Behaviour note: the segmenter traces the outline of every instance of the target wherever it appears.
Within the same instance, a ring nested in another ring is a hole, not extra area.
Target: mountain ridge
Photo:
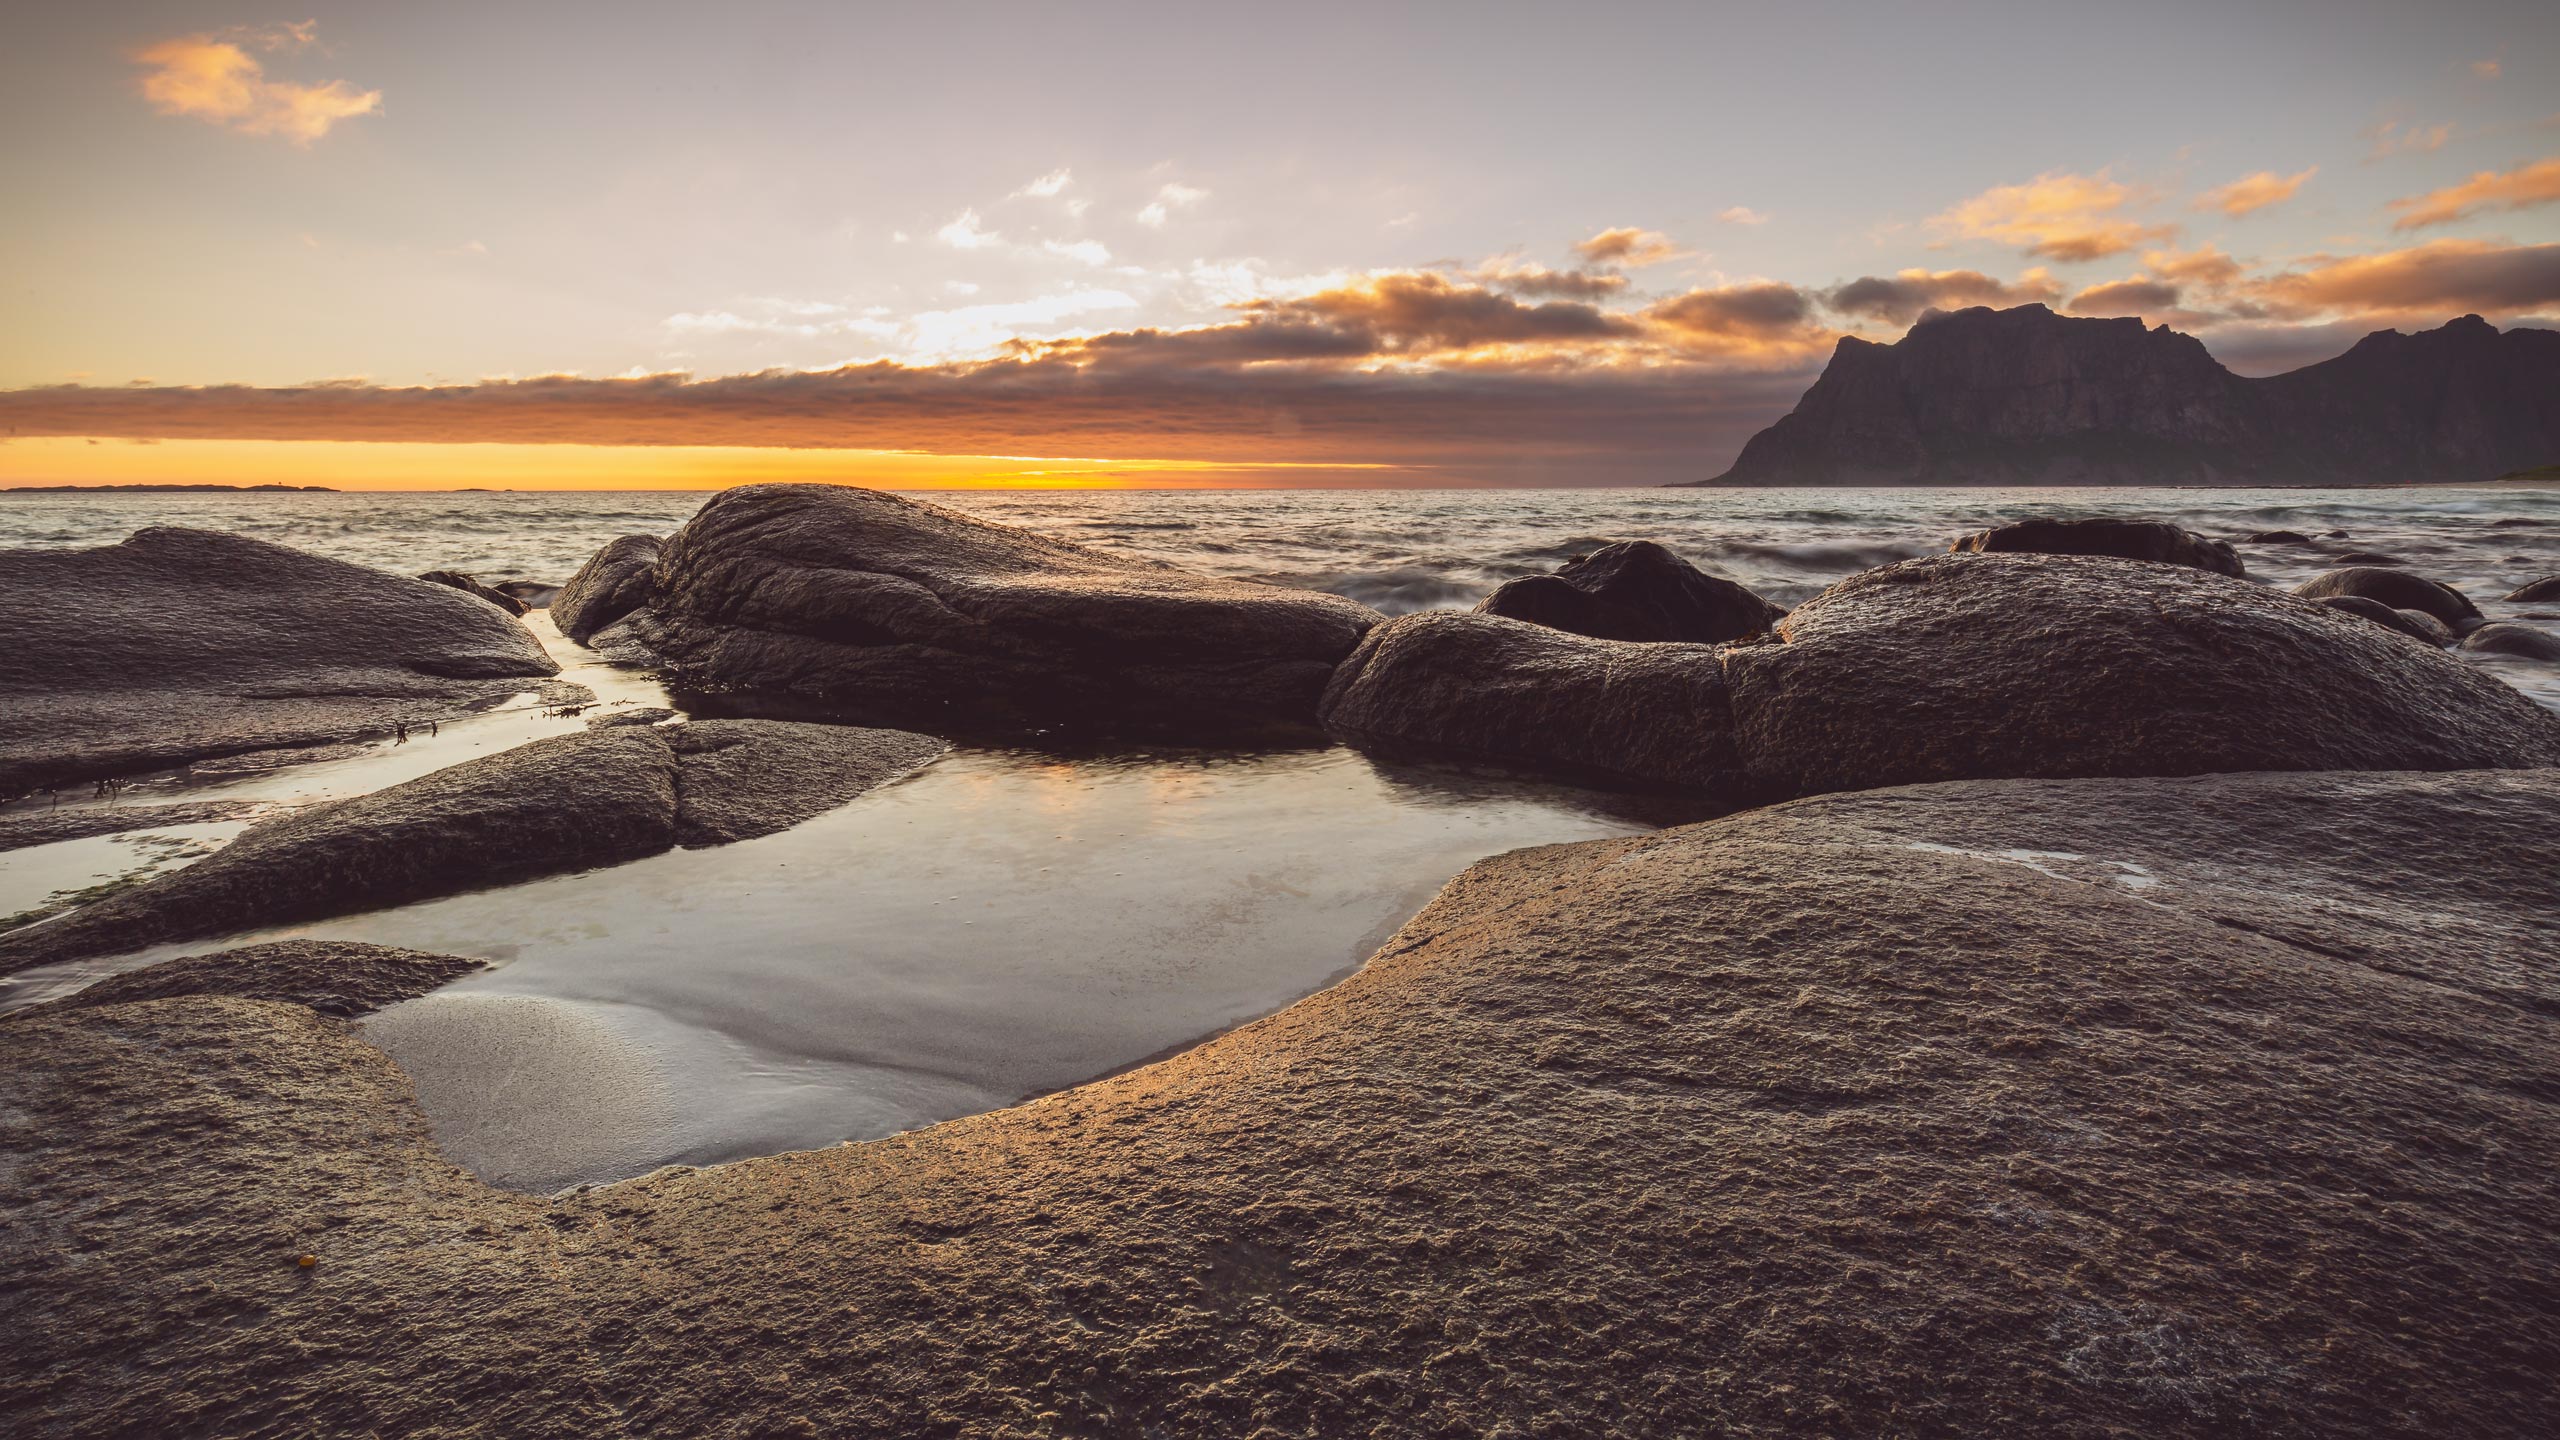
[[[2560,460],[2560,332],[2497,328],[2473,314],[2415,334],[2376,330],[2340,356],[2273,377],[2233,375],[2195,337],[2133,318],[2069,318],[2032,304],[1929,313],[1893,343],[1842,337],[1824,371],[1789,414],[1756,434],[1722,475],[1681,485],[2360,485],[2486,481]]]

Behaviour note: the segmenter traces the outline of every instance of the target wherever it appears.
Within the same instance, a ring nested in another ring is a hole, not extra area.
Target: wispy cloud
[[[2132,187],[2112,179],[2103,171],[2089,175],[2058,171],[2044,173],[2028,183],[1995,187],[1953,206],[1928,222],[1938,232],[1955,238],[1982,239],[2018,247],[2025,255],[2069,263],[2101,259],[2176,237],[2176,225],[2146,224],[2122,213],[2145,197]]]
[[[1062,167],[1030,181],[1012,193],[1012,197],[1026,197],[1050,198],[1061,194],[1073,180],[1070,170]]]
[[[1153,200],[1136,213],[1135,218],[1139,223],[1154,228],[1162,228],[1168,221],[1173,211],[1189,207],[1209,198],[1208,190],[1175,183],[1167,183],[1161,186]]]
[[[1041,251],[1051,255],[1078,260],[1090,266],[1099,267],[1111,263],[1112,255],[1108,248],[1100,242],[1091,239],[1069,242],[1052,239],[1041,241]]]
[[[1679,256],[1682,252],[1667,236],[1655,231],[1634,227],[1617,227],[1602,230],[1572,247],[1587,262],[1641,267],[1659,263]]]
[[[1767,223],[1769,216],[1746,206],[1736,205],[1718,212],[1717,219],[1725,223],[1747,226],[1757,226]]]
[[[259,30],[190,35],[157,43],[135,53],[135,62],[147,68],[138,83],[142,96],[158,113],[195,119],[244,134],[281,137],[298,146],[309,147],[345,119],[381,112],[381,91],[358,90],[345,81],[308,84],[267,78],[263,62],[248,52],[253,48],[273,54],[302,51],[315,44],[316,22],[306,21]]]
[[[968,208],[936,231],[936,237],[945,245],[962,250],[977,250],[990,248],[1003,244],[1002,235],[983,227],[975,208]]]
[[[2454,137],[2455,127],[2448,123],[2421,127],[2396,120],[2385,120],[2367,129],[2363,134],[2371,142],[2365,160],[2369,162],[2403,154],[2430,153],[2440,150]]]
[[[2560,202],[2560,156],[2554,156],[2504,172],[2481,171],[2462,182],[2419,195],[2390,201],[2391,208],[2405,212],[2394,221],[2394,229],[2405,230],[2449,223],[2486,211],[2509,211]]]
[[[2291,199],[2318,171],[2316,165],[2289,176],[2281,176],[2271,171],[2259,171],[2205,192],[2193,203],[2197,211],[2216,211],[2233,218],[2239,218]]]

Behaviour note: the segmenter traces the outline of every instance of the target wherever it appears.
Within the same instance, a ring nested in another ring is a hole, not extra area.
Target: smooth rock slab
[[[784,829],[928,762],[947,748],[939,740],[898,732],[780,722],[735,720],[591,730],[538,741],[368,794],[257,825],[205,860],[61,916],[0,935],[0,971],[363,911],[549,874],[623,862],[679,846],[720,844]]]
[[[0,643],[0,796],[249,751],[339,742],[458,714],[547,681],[559,668],[525,627],[487,603],[448,587],[218,532],[151,527],[116,545],[83,550],[0,550],[0,613],[8,617],[7,643]],[[581,689],[540,684],[546,694],[585,695]]]
[[[1323,727],[1339,738],[1373,744],[1416,746],[1478,758],[1541,766],[1613,781],[1666,783],[1699,790],[1730,789],[1738,774],[1730,709],[1716,651],[1708,646],[1597,640],[1499,616],[1432,611],[1401,617],[1374,628],[1336,672],[1319,709]]]
[[[634,621],[638,639],[662,656],[675,687],[779,705],[959,727],[1004,720],[1038,725],[1095,719],[1153,724],[1175,720],[1308,721],[1332,668],[1380,616],[1338,596],[1203,576],[1054,539],[875,491],[824,485],[755,485],[721,492],[669,541],[657,571],[658,595]]]
[[[1640,838],[1517,851],[1470,868],[1344,984],[1163,1063],[1025,1105],[867,1144],[680,1170],[544,1200],[484,1188],[439,1156],[396,1068],[340,1025],[299,1007],[207,996],[0,1019],[0,1201],[17,1289],[0,1314],[0,1425],[25,1436],[128,1433],[637,1434],[1611,1434],[2540,1437],[2559,1398],[2560,862],[2550,831],[2560,773],[2510,772],[1956,784],[1827,797]]]
[[[38,1009],[62,1009],[126,1004],[185,996],[218,996],[286,1002],[309,1007],[325,1015],[347,1019],[416,997],[485,967],[481,960],[343,940],[290,940],[176,959],[107,977]]]
[[[2560,716],[2452,656],[2387,634],[2368,620],[2198,569],[2066,556],[1992,554],[1927,557],[1856,575],[1789,613],[1775,642],[1723,651],[1743,768],[1775,793],[1810,794],[1939,780],[2333,769],[2461,769],[2560,764]]]

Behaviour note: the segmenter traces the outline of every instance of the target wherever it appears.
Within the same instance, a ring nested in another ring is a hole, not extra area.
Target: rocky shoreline
[[[260,823],[212,858],[0,939],[0,971],[358,909],[788,828],[921,764],[970,727],[1302,732],[1691,795],[1739,813],[1638,837],[1518,850],[1472,866],[1343,983],[1167,1060],[1037,1101],[879,1140],[529,1197],[486,1186],[439,1150],[403,1073],[349,1021],[465,974],[476,961],[316,939],[160,962],[0,1018],[0,1254],[8,1261],[0,1414],[20,1434],[1884,1434],[2532,1434],[2560,1389],[2560,1111],[2560,718],[2448,652],[2503,628],[2457,591],[2392,566],[2343,567],[2288,594],[2246,580],[2245,547],[2129,522],[2002,527],[1781,608],[1640,543],[1612,547],[1461,613],[1383,617],[1341,598],[1187,575],[869,491],[766,485],[724,493],[676,535],[617,541],[550,600],[561,630],[751,719],[598,727]],[[0,598],[43,617],[1,675],[0,764],[19,790],[415,722],[557,681],[538,640],[470,587],[390,576],[203,532],[148,532],[113,552],[0,552]]]

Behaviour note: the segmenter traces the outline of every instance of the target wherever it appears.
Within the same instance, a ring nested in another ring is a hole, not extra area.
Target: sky
[[[1707,477],[1795,401],[1843,334],[1890,341],[1928,307],[2029,304],[2176,326],[2249,375],[2334,356],[2365,332],[2479,313],[2502,325],[2560,325],[2560,6],[2524,3],[1398,5],[619,3],[143,4],[29,6],[0,51],[0,183],[16,201],[0,221],[0,485],[208,480],[383,486],[703,486],[782,477],[925,484],[1342,485],[1627,484]]]

